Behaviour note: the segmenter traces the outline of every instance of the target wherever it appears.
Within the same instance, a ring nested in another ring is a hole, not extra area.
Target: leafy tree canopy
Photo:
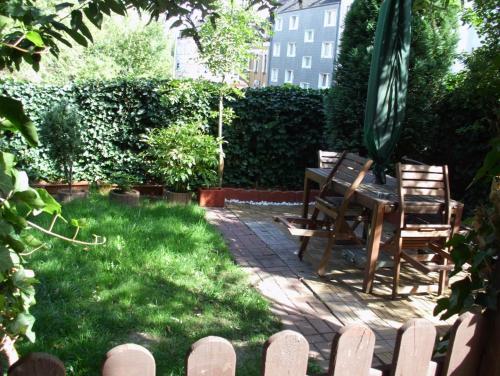
[[[252,55],[252,48],[257,48],[261,47],[264,40],[263,36],[268,30],[267,22],[258,16],[252,10],[248,10],[233,4],[230,6],[219,5],[219,16],[212,22],[208,21],[203,23],[199,31],[200,43],[199,47],[201,58],[204,63],[215,76],[226,77],[230,74],[237,74],[243,77],[249,60]]]
[[[145,78],[164,79],[171,76],[173,62],[172,51],[172,42],[166,24],[162,21],[148,21],[147,17],[138,15],[135,11],[129,11],[125,17],[117,15],[105,16],[100,30],[93,25],[89,26],[94,42],[86,47],[78,45],[71,48],[64,45],[60,46],[60,52],[58,57],[49,55],[40,62],[41,68],[39,72],[34,72],[30,66],[24,65],[20,71],[8,75],[18,79],[59,84],[64,84],[73,80],[106,80],[134,78]]]

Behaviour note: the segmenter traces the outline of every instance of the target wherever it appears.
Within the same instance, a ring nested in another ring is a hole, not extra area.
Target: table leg
[[[380,247],[384,217],[384,205],[377,204],[372,213],[371,223],[371,227],[367,244],[367,261],[366,261],[363,285],[363,291],[366,293],[371,293],[373,288],[373,284]]]
[[[306,219],[307,217],[308,219],[308,209],[310,197],[310,181],[307,175],[304,178],[304,186],[303,201],[303,205],[302,218]]]
[[[453,230],[453,234],[457,234],[459,233],[462,221],[463,210],[463,206],[462,205],[458,205],[455,210],[454,213],[454,217]]]

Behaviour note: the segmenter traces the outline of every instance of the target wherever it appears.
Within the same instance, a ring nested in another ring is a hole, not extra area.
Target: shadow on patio
[[[300,262],[297,257],[299,245],[297,238],[289,235],[286,229],[273,221],[273,217],[280,215],[298,215],[301,206],[254,206],[243,204],[231,204],[225,209],[208,209],[207,216],[210,222],[216,225],[223,234],[237,263],[248,271],[252,283],[272,304],[272,310],[281,320],[285,329],[295,330],[303,334],[311,345],[311,355],[318,360],[323,367],[327,367],[333,334],[342,326],[352,323],[362,323],[371,328],[377,336],[373,366],[391,363],[397,329],[410,318],[425,318],[432,322],[440,334],[446,332],[452,322],[442,321],[432,315],[437,295],[426,292],[404,296],[397,300],[390,300],[390,268],[379,268],[376,275],[373,295],[362,293],[363,271],[360,266],[364,251],[350,246],[338,247],[329,266],[329,272],[325,278],[321,278],[314,273],[324,246],[324,239],[314,239],[310,244],[304,262]],[[409,268],[403,268],[401,285],[410,288],[431,283],[429,279]]]

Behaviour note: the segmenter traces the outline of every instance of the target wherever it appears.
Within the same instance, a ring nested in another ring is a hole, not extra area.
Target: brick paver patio
[[[308,340],[311,346],[311,356],[316,359],[323,368],[327,368],[331,342],[334,334],[341,326],[351,323],[363,323],[368,326],[375,332],[377,339],[373,366],[390,363],[397,330],[408,318],[423,317],[433,322],[441,333],[447,329],[451,322],[442,322],[431,314],[437,297],[429,294],[413,295],[396,300],[389,300],[389,275],[381,269],[377,274],[374,294],[361,293],[362,269],[356,266],[357,258],[362,257],[362,252],[346,248],[335,253],[331,265],[331,273],[325,278],[318,277],[314,271],[324,245],[323,240],[317,238],[312,241],[304,262],[300,262],[297,257],[299,243],[297,238],[290,236],[284,228],[272,220],[275,215],[298,215],[300,206],[254,206],[246,204],[231,204],[223,209],[211,208],[207,210],[207,219],[217,227],[224,236],[236,262],[248,272],[251,282],[271,303],[271,309],[281,320],[285,329],[295,330],[303,334]],[[408,284],[415,279],[410,271],[405,271]]]

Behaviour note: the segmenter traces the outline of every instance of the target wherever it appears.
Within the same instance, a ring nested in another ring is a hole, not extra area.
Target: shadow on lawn
[[[159,375],[182,375],[184,356],[190,345],[198,339],[208,335],[218,335],[237,342],[247,348],[239,356],[240,375],[258,375],[260,347],[265,339],[279,329],[277,322],[271,315],[264,300],[248,286],[241,272],[232,262],[221,238],[204,219],[203,210],[195,206],[182,207],[168,206],[161,203],[145,203],[139,208],[127,208],[109,204],[106,199],[93,197],[88,201],[76,202],[69,205],[66,210],[74,216],[89,218],[89,227],[82,232],[83,237],[95,233],[108,237],[107,245],[88,251],[50,239],[52,250],[34,255],[31,264],[41,282],[37,289],[37,304],[34,309],[38,339],[34,345],[23,344],[21,352],[44,351],[60,357],[66,364],[69,374],[82,375],[97,374],[105,352],[118,344],[140,340],[155,356]]]

